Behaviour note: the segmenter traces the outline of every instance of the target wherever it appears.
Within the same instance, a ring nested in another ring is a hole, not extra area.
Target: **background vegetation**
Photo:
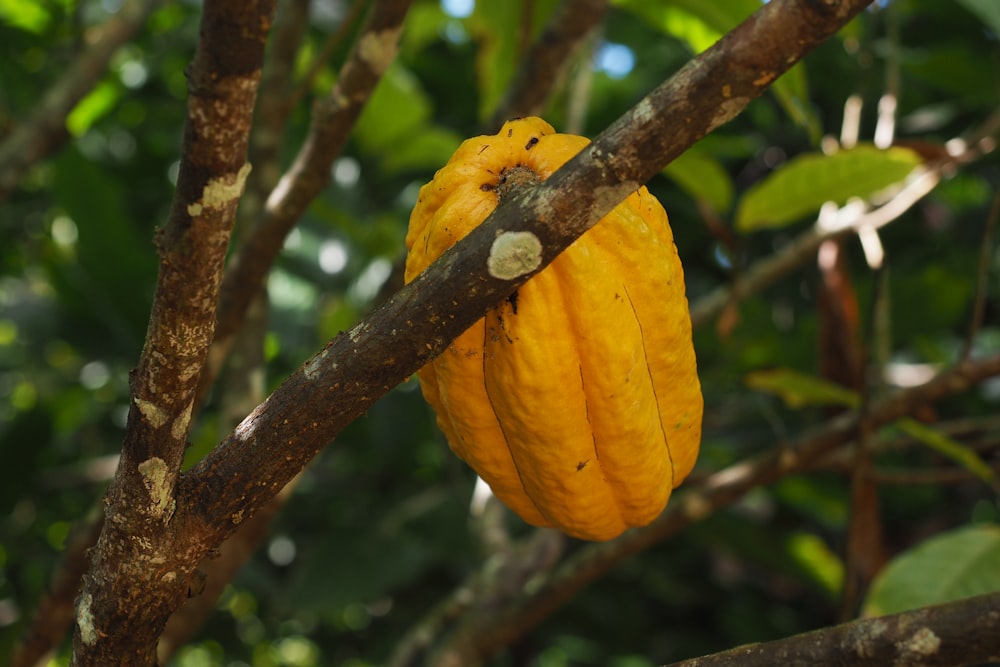
[[[647,184],[669,212],[686,273],[706,408],[703,448],[691,488],[711,489],[714,473],[804,441],[853,407],[863,409],[896,388],[916,386],[957,362],[995,356],[1000,341],[998,256],[990,238],[1000,171],[992,146],[1000,118],[1000,13],[991,0],[893,0],[874,4],[729,123],[705,139]],[[88,93],[48,133],[54,145],[0,193],[0,653],[10,656],[78,534],[85,534],[115,468],[129,407],[129,373],[141,353],[158,266],[153,237],[168,215],[177,175],[187,92],[185,73],[198,40],[198,4],[1,0],[0,10],[0,141],[34,120],[62,75],[90,49],[93,30],[142,3],[150,13],[86,84]],[[932,405],[914,401],[910,420],[867,432],[812,465],[755,485],[683,529],[625,558],[491,658],[496,665],[654,665],[799,633],[867,614],[890,613],[1000,589],[1000,533],[995,472],[1000,464],[1000,386],[994,377]],[[259,544],[243,546],[249,560],[222,591],[203,627],[172,657],[177,666],[383,664],[412,644],[414,627],[432,633],[431,650],[460,635],[464,616],[491,611],[457,604],[456,588],[509,586],[512,595],[559,563],[582,564],[595,553],[577,542],[536,549],[542,539],[496,507],[469,510],[475,475],[449,452],[414,379],[393,389],[305,470]],[[417,192],[465,137],[488,131],[522,57],[556,10],[556,1],[490,2],[418,0],[409,8],[399,50],[332,165],[330,181],[287,236],[244,337],[191,431],[188,466],[214,447],[250,409],[333,336],[349,328],[399,286],[406,223]],[[543,115],[559,129],[593,136],[760,5],[757,1],[614,0],[551,90]],[[253,165],[266,178],[286,170],[308,130],[312,101],[327,94],[354,41],[368,2],[282,2],[278,12],[303,18],[293,53],[287,125],[273,161]],[[533,549],[539,561],[491,580],[491,565],[515,563],[518,549]],[[66,643],[56,646],[55,665],[69,661]],[[237,224],[236,243],[248,233],[249,215]],[[0,169],[17,160],[1,151]]]

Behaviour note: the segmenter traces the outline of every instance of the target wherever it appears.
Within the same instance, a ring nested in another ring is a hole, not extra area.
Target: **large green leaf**
[[[1000,525],[981,525],[962,528],[930,539],[893,560],[875,579],[865,602],[863,612],[867,616],[880,616],[1000,590]]]
[[[965,6],[968,10],[977,15],[984,24],[995,34],[1000,35],[1000,4],[995,0],[958,0],[959,4]]]
[[[729,174],[718,160],[696,147],[687,151],[672,162],[663,170],[663,174],[672,180],[694,199],[708,203],[718,214],[727,212],[733,201],[733,184]]]
[[[744,232],[767,228],[783,227],[819,210],[825,202],[832,201],[841,204],[854,197],[867,197],[876,192],[901,181],[921,162],[920,156],[912,150],[902,148],[878,149],[870,145],[860,145],[854,148],[829,155],[815,153],[801,155],[789,161],[766,178],[749,189],[738,204],[735,220],[736,228]]]

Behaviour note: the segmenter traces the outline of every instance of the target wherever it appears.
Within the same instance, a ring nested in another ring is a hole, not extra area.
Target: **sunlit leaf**
[[[932,538],[893,560],[875,579],[864,605],[864,616],[879,616],[946,602],[1000,590],[1000,525],[984,525],[963,528]]]
[[[860,145],[853,149],[839,151],[831,155],[819,154],[807,154],[794,158],[748,190],[739,203],[735,219],[736,228],[744,232],[785,226],[819,210],[825,202],[832,201],[841,204],[854,197],[865,197],[905,179],[922,160],[915,151],[903,148],[878,149],[870,145]]]
[[[746,385],[752,389],[779,396],[790,407],[797,408],[809,405],[838,405],[852,407],[858,406],[859,399],[856,393],[829,381],[788,368],[780,368],[749,373],[745,378]]]
[[[50,12],[46,9],[45,4],[34,0],[0,0],[0,23],[5,23],[20,29],[37,34],[43,32],[50,19]]]
[[[894,423],[895,427],[937,452],[951,459],[975,475],[988,484],[992,484],[996,479],[996,475],[990,466],[972,449],[940,432],[909,418],[904,418]]]
[[[733,199],[733,185],[729,174],[718,160],[704,152],[692,148],[676,159],[663,170],[663,174],[672,180],[694,199],[708,203],[717,212],[721,214],[729,210]]]
[[[841,559],[822,538],[812,533],[799,532],[790,537],[787,547],[791,558],[808,574],[832,597],[836,596],[842,589],[844,577],[844,565]]]
[[[68,115],[66,123],[67,128],[75,137],[83,134],[98,120],[109,112],[115,105],[120,97],[121,91],[120,87],[109,81],[105,81],[99,84],[74,107],[73,111]]]

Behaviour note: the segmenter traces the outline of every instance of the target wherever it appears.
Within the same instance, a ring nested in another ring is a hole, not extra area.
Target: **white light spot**
[[[465,18],[472,14],[475,4],[474,0],[441,0],[441,6],[443,11],[450,16],[456,18]]]
[[[131,60],[124,63],[119,70],[119,77],[122,83],[127,87],[133,89],[140,87],[148,80],[148,69],[143,62],[136,60]]]
[[[86,364],[81,368],[79,378],[83,387],[89,390],[96,390],[105,386],[110,378],[110,372],[106,364],[101,361],[94,361]]]
[[[621,79],[631,72],[635,64],[635,55],[629,47],[624,45],[605,41],[598,49],[595,55],[595,65],[598,70],[603,72],[613,79]]]
[[[392,270],[392,263],[387,259],[379,257],[372,261],[362,272],[350,289],[351,297],[362,302],[368,302],[376,296],[386,280],[390,277]]]
[[[354,187],[357,183],[360,177],[360,166],[357,160],[351,157],[342,157],[335,162],[333,169],[333,180],[340,186],[346,189]]]
[[[295,543],[288,536],[276,536],[268,545],[267,553],[269,558],[273,564],[279,567],[283,567],[291,564],[295,559],[297,551]]]
[[[346,267],[348,256],[346,245],[341,241],[334,238],[323,243],[320,248],[318,257],[319,265],[322,271],[327,274],[336,274],[342,271]]]
[[[70,218],[64,215],[59,215],[52,221],[51,230],[51,234],[55,243],[65,248],[73,246],[76,242],[78,238],[78,228],[74,221]]]

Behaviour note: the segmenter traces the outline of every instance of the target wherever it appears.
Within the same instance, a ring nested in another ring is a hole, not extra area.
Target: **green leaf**
[[[922,160],[915,151],[903,148],[878,149],[870,145],[860,145],[852,149],[843,150],[831,155],[819,154],[805,154],[792,159],[746,192],[737,208],[735,225],[738,230],[746,232],[767,228],[779,228],[796,221],[810,213],[818,211],[825,202],[831,201],[841,204],[854,197],[866,197],[904,179]]]
[[[99,84],[77,104],[67,117],[66,125],[73,136],[81,136],[98,120],[116,106],[121,94],[120,87],[109,81],[104,81]]]
[[[972,449],[927,426],[909,418],[897,420],[893,426],[937,452],[951,459],[989,485],[995,484],[996,475],[990,466]]]
[[[855,408],[859,403],[859,398],[856,393],[826,380],[787,368],[769,370],[752,372],[745,377],[745,382],[749,388],[779,396],[791,407],[798,408],[810,405],[840,405]]]
[[[958,2],[975,15],[996,35],[1000,35],[1000,4],[994,0],[958,0]]]
[[[733,199],[733,185],[729,174],[719,161],[703,151],[692,149],[687,151],[672,162],[663,170],[663,174],[669,178],[694,199],[708,203],[716,212],[721,214],[729,210]]]
[[[1000,525],[982,525],[962,528],[934,537],[893,560],[875,579],[863,607],[864,616],[879,616],[946,602],[1000,590]]]
[[[355,126],[355,137],[362,149],[371,153],[386,154],[420,130],[428,121],[432,114],[431,102],[415,77],[401,65],[394,64],[386,71],[365,107]],[[400,113],[403,108],[406,112]]]
[[[46,10],[45,4],[34,0],[0,0],[0,23],[5,23],[32,33],[41,34],[49,23],[51,17],[50,12]]]

